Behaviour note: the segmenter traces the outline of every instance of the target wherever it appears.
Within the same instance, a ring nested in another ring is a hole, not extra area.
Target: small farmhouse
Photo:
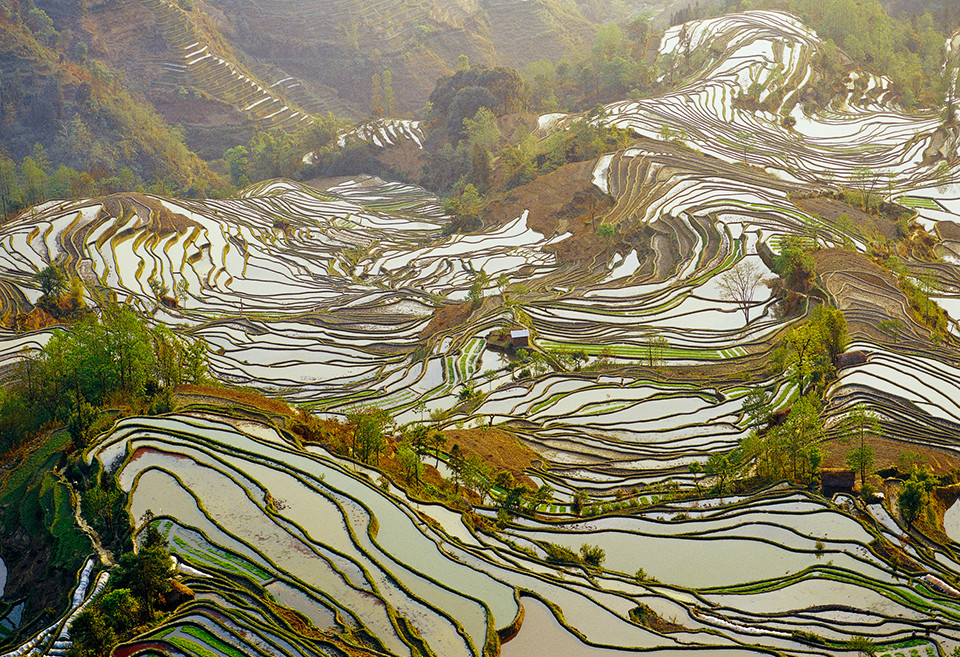
[[[526,348],[530,346],[530,331],[527,329],[514,329],[510,330],[502,329],[489,333],[486,338],[487,347],[494,350],[512,353],[519,349]]]

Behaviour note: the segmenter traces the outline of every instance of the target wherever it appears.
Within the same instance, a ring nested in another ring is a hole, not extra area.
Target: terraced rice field
[[[752,166],[721,165],[670,143],[647,140],[597,160],[591,181],[616,201],[603,223],[644,227],[643,237],[584,266],[559,263],[553,248],[569,234],[542,235],[528,226],[528,212],[477,234],[442,236],[446,218],[436,197],[410,186],[362,177],[322,192],[287,181],[264,182],[227,201],[175,201],[139,195],[44,204],[0,228],[0,317],[10,318],[40,297],[31,275],[60,256],[88,285],[209,343],[213,375],[332,417],[371,405],[388,410],[403,424],[443,410],[443,427],[498,425],[514,433],[540,457],[530,475],[556,492],[536,513],[488,534],[468,529],[458,513],[377,486],[366,467],[295,443],[275,427],[230,419],[211,408],[157,418],[129,418],[117,424],[88,455],[116,473],[137,518],[151,509],[199,599],[123,650],[123,655],[493,655],[500,648],[506,657],[558,654],[711,654],[854,655],[846,644],[854,634],[869,637],[888,655],[944,654],[960,644],[960,601],[933,583],[960,578],[958,545],[900,541],[906,531],[883,507],[777,487],[752,495],[665,502],[669,490],[695,488],[689,465],[736,446],[747,433],[742,400],[752,388],[768,388],[779,408],[789,406],[797,392],[787,377],[772,378],[765,366],[772,346],[793,321],[777,317],[767,288],[754,297],[749,320],[722,291],[717,278],[746,260],[769,274],[758,254],[764,245],[776,251],[788,234],[863,253],[865,237],[800,210],[794,198],[846,180],[860,163],[889,176],[889,192],[926,222],[960,221],[960,182],[955,159],[937,181],[923,155],[938,138],[936,117],[907,115],[886,102],[884,80],[853,87],[844,109],[808,116],[793,108],[797,126],[788,130],[775,113],[735,109],[733,100],[758,80],[802,93],[819,40],[793,18],[776,12],[750,12],[671,29],[660,49],[673,54],[721,40],[727,45],[670,96],[609,106],[605,120],[655,139],[665,124],[707,155]],[[861,401],[879,415],[891,437],[956,453],[960,419],[956,335],[934,345],[909,317],[896,342],[874,329],[889,313],[883,279],[851,266],[824,274],[822,283],[844,311],[864,362],[844,369],[828,394],[831,419]],[[549,367],[521,379],[484,340],[491,330],[521,326],[549,358],[583,353],[582,367]],[[552,559],[547,543],[578,549],[599,544],[608,555],[602,571]],[[0,364],[43,345],[50,332],[0,332]],[[960,293],[949,261],[933,267],[940,304],[960,320]],[[355,135],[383,143],[423,138],[415,124],[383,122]],[[462,307],[479,271],[489,276],[484,300],[447,325],[433,321],[438,308]],[[157,303],[150,281],[185,290],[176,309]],[[576,492],[588,493],[588,517],[573,514]],[[54,636],[69,638],[58,625],[33,643],[45,650]],[[548,117],[543,129],[564,129],[564,117]],[[475,511],[495,523],[495,507],[480,505]],[[914,564],[904,571],[889,556],[900,553]],[[464,386],[479,392],[469,404],[460,403]],[[741,130],[752,132],[748,149],[735,140]],[[283,607],[300,614],[295,628]]]

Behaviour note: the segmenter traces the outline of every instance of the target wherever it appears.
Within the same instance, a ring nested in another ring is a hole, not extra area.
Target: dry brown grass
[[[906,443],[886,438],[871,438],[866,439],[867,444],[872,447],[875,453],[875,462],[874,471],[880,471],[898,466],[900,455],[907,451],[918,452],[923,455],[924,459],[923,463],[929,467],[934,474],[939,475],[947,474],[955,467],[960,466],[960,458],[945,450]],[[835,439],[824,444],[825,456],[823,467],[828,468],[846,468],[846,456],[854,447],[853,440],[845,445]]]
[[[512,433],[496,428],[481,428],[477,429],[457,429],[444,431],[447,440],[444,450],[449,452],[454,444],[458,444],[465,456],[477,455],[496,471],[501,470],[510,472],[518,482],[534,487],[533,481],[523,473],[540,457],[532,449],[525,445]]]
[[[265,412],[287,418],[293,417],[296,413],[286,403],[275,399],[268,398],[253,392],[219,387],[199,385],[180,385],[176,391],[177,397],[181,400],[188,403],[192,402],[224,406],[229,406],[233,403],[243,404]]]

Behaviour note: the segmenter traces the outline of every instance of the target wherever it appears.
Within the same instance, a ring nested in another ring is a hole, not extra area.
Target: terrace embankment
[[[590,262],[611,245],[610,240],[597,236],[596,228],[613,203],[613,198],[593,186],[592,175],[596,160],[566,165],[525,185],[514,189],[490,203],[487,209],[486,222],[495,225],[502,225],[529,210],[527,226],[548,237],[569,232],[571,236],[550,247],[561,263],[577,263]]]
[[[282,401],[265,397],[249,391],[218,387],[195,385],[183,385],[178,387],[176,393],[178,399],[186,404],[202,404],[222,407],[237,408],[238,404],[273,416],[277,419],[285,419],[294,417],[294,412],[287,404]]]
[[[518,481],[534,487],[533,481],[524,473],[539,457],[533,450],[525,445],[512,433],[495,428],[452,430],[445,431],[447,452],[454,444],[459,445],[465,456],[478,455],[495,471],[500,470],[509,471]]]
[[[844,312],[851,338],[884,342],[891,338],[877,327],[878,322],[885,319],[899,320],[904,324],[899,339],[921,340],[928,344],[928,332],[911,318],[909,302],[900,289],[894,276],[885,271],[865,255],[842,249],[834,248],[815,251],[814,257],[821,284],[834,300],[837,307]]]
[[[866,233],[874,232],[887,239],[897,239],[897,223],[887,218],[867,213],[856,207],[844,202],[825,196],[819,195],[810,197],[795,197],[790,199],[799,209],[813,216],[818,217],[833,225],[845,221],[842,217],[847,217],[851,225],[859,228]]]

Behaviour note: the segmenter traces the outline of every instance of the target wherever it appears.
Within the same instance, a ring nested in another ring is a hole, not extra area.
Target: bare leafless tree
[[[745,316],[745,323],[749,323],[749,314],[758,286],[764,282],[764,275],[762,271],[753,261],[742,260],[737,265],[719,277],[719,285],[724,297],[735,302]]]

